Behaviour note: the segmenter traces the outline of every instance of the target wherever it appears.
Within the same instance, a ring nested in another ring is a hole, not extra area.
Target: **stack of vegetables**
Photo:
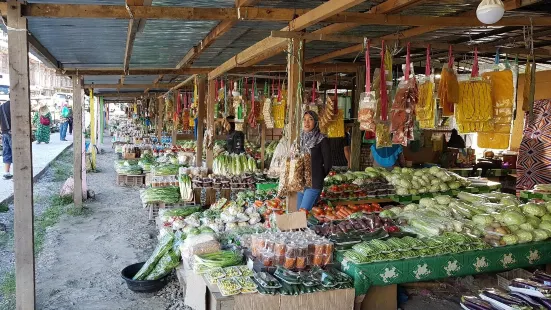
[[[315,218],[319,223],[330,222],[336,220],[341,220],[351,218],[356,218],[360,217],[364,214],[368,214],[377,213],[383,211],[380,205],[376,203],[369,204],[369,203],[357,205],[338,205],[334,207],[331,204],[320,203],[312,208],[311,212],[305,212]],[[299,211],[305,211],[303,208]]]
[[[257,167],[255,159],[244,154],[230,154],[224,153],[215,158],[213,164],[213,172],[215,175],[228,176],[238,176],[247,173],[254,173],[257,171]]]
[[[392,172],[384,171],[381,172],[391,184],[395,187],[397,195],[415,195],[425,193],[430,193],[445,192],[449,190],[457,189],[463,186],[467,186],[471,183],[466,179],[456,174],[435,166],[421,169],[403,168],[394,168]]]
[[[368,167],[365,171],[353,172],[337,173],[333,171],[324,179],[324,188],[320,197],[330,200],[335,199],[360,199],[369,197],[386,196],[394,193],[394,189],[387,181],[383,173],[384,168],[378,168]]]
[[[152,169],[150,168],[156,164],[155,159],[151,153],[145,153],[144,155],[143,153],[138,163],[138,165],[143,168],[144,171],[148,171]]]
[[[355,263],[365,263],[422,257],[434,256],[488,248],[488,245],[478,238],[458,233],[447,232],[440,236],[428,238],[419,239],[408,236],[401,238],[390,238],[385,240],[375,239],[359,243],[353,246],[351,250],[345,251],[343,255],[347,259]]]
[[[147,188],[141,191],[140,196],[143,204],[149,204],[154,203],[163,202],[167,204],[174,204],[180,202],[180,195],[179,188],[175,186],[169,186],[167,187],[153,187]]]
[[[463,309],[470,310],[514,309],[522,310],[541,309],[551,309],[551,276],[541,271],[536,270],[529,279],[518,278],[511,281],[507,292],[499,289],[491,288],[481,289],[478,296],[462,296],[460,304]]]
[[[179,244],[186,238],[181,234],[174,234],[170,233],[165,235],[160,239],[159,243],[150,257],[134,277],[133,280],[156,280],[162,278],[167,275],[180,264],[180,257]]]
[[[256,284],[251,278],[254,274],[254,272],[244,265],[232,266],[224,268],[216,268],[206,273],[205,278],[212,284],[216,284],[219,288],[224,296],[235,295],[235,294],[244,293],[244,294],[257,292]]]
[[[243,261],[243,257],[241,254],[234,251],[217,251],[217,252],[199,255],[194,256],[193,268],[194,272],[198,274],[202,274],[213,271],[218,268],[232,266],[241,265]]]
[[[115,170],[118,174],[129,175],[141,175],[143,172],[143,170],[136,160],[117,160],[119,161],[115,161]]]

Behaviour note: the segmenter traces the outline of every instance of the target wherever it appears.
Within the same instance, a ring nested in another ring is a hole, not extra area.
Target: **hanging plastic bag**
[[[435,85],[431,74],[430,63],[431,60],[430,55],[430,45],[427,47],[426,60],[425,77],[419,80],[418,93],[418,100],[417,104],[415,108],[416,118],[419,124],[419,127],[423,129],[430,129],[435,127],[435,104],[434,91]]]
[[[376,146],[377,148],[390,147],[392,146],[392,141],[390,127],[390,123],[388,122],[378,122],[376,126]]]
[[[375,94],[375,92],[371,91],[371,79],[370,52],[370,44],[367,40],[366,47],[365,57],[366,67],[366,73],[365,92],[360,95],[360,99],[358,116],[358,120],[360,123],[360,129],[367,131],[375,132],[376,126],[375,120],[375,116],[377,108],[377,100]]]
[[[301,153],[297,152],[292,152],[293,154],[291,155],[289,167],[288,179],[287,183],[289,192],[299,192],[303,190],[305,185],[305,166],[304,157]]]
[[[454,105],[459,103],[459,85],[458,81],[457,76],[453,68],[454,59],[453,58],[452,48],[450,44],[448,58],[448,67],[442,69],[439,86],[438,92],[438,96],[440,100],[440,106],[442,109],[442,116],[453,116],[455,109]]]
[[[312,186],[312,174],[311,155],[308,153],[304,154],[303,153],[304,167],[304,187],[307,188],[311,188]]]

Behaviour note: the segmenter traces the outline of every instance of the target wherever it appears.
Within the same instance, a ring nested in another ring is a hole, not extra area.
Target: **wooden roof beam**
[[[62,69],[62,64],[43,46],[30,32],[28,35],[28,40],[30,47],[34,52],[34,54],[44,62],[57,69]],[[2,12],[4,12],[3,9]]]
[[[291,21],[287,27],[280,30],[284,31],[299,31],[348,9],[365,1],[366,0],[330,0],[308,12]],[[252,60],[257,56],[271,49],[275,49],[283,47],[287,44],[285,39],[268,37],[239,53],[211,72],[209,74],[208,78],[211,80],[248,61]]]
[[[424,2],[424,0],[388,0],[371,8],[367,13],[359,13],[364,17],[376,13],[380,14],[395,13],[401,8],[409,8]],[[314,31],[315,34],[333,34],[342,32],[361,26],[360,24],[349,22],[344,23],[335,23]],[[270,58],[284,51],[286,47],[284,46],[281,48],[266,52],[253,61],[246,62],[243,66],[249,66]]]
[[[444,28],[440,26],[423,26],[409,29],[401,32],[397,34],[387,35],[380,38],[386,40],[395,40],[404,39],[440,29]],[[306,61],[307,64],[322,62],[339,57],[353,53],[356,53],[363,50],[363,44],[360,44],[352,46],[346,48],[312,58]],[[508,0],[504,2],[505,10],[512,10],[516,9],[539,2],[540,0]],[[477,15],[475,10],[463,13],[457,17],[471,17]]]
[[[149,84],[97,84],[91,83],[93,84],[86,84],[85,83],[84,88],[93,88],[98,89],[102,88],[125,89],[139,89],[146,88],[165,89],[169,89],[177,85],[177,83],[171,83]]]

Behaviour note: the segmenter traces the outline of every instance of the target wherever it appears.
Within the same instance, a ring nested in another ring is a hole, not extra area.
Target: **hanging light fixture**
[[[493,24],[499,21],[503,16],[505,11],[503,2],[500,0],[482,0],[477,9],[476,14],[479,21],[485,24]]]

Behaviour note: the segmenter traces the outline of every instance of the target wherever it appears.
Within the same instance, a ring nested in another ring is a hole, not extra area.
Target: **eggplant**
[[[551,275],[548,274],[540,270],[536,270],[533,274],[534,277],[538,279],[536,282],[538,282],[542,283],[546,285],[551,285]]]
[[[544,278],[538,275],[532,275],[534,276],[530,277],[530,280],[537,282],[541,284],[547,285],[551,285],[551,281],[547,280],[547,278]]]
[[[549,310],[551,310],[551,299],[543,298],[534,297],[533,299],[537,300],[537,301],[543,305],[544,309]]]
[[[551,298],[551,287],[531,280],[522,279],[518,278],[512,280],[509,287],[512,291],[516,291],[524,293],[531,296],[546,298]]]
[[[492,310],[494,309],[491,304],[475,296],[462,296],[461,300],[461,304],[465,309],[472,310]]]
[[[525,309],[531,309],[531,307],[527,306],[522,300],[512,296],[508,295],[503,292],[493,288],[489,288],[480,291],[480,296],[483,300],[487,301],[496,307],[503,308],[503,306],[509,307],[513,307],[518,310]]]
[[[534,309],[541,310],[546,310],[546,307],[535,298],[518,292],[510,292],[509,295],[513,297],[515,297],[521,300],[526,304],[530,306]]]

